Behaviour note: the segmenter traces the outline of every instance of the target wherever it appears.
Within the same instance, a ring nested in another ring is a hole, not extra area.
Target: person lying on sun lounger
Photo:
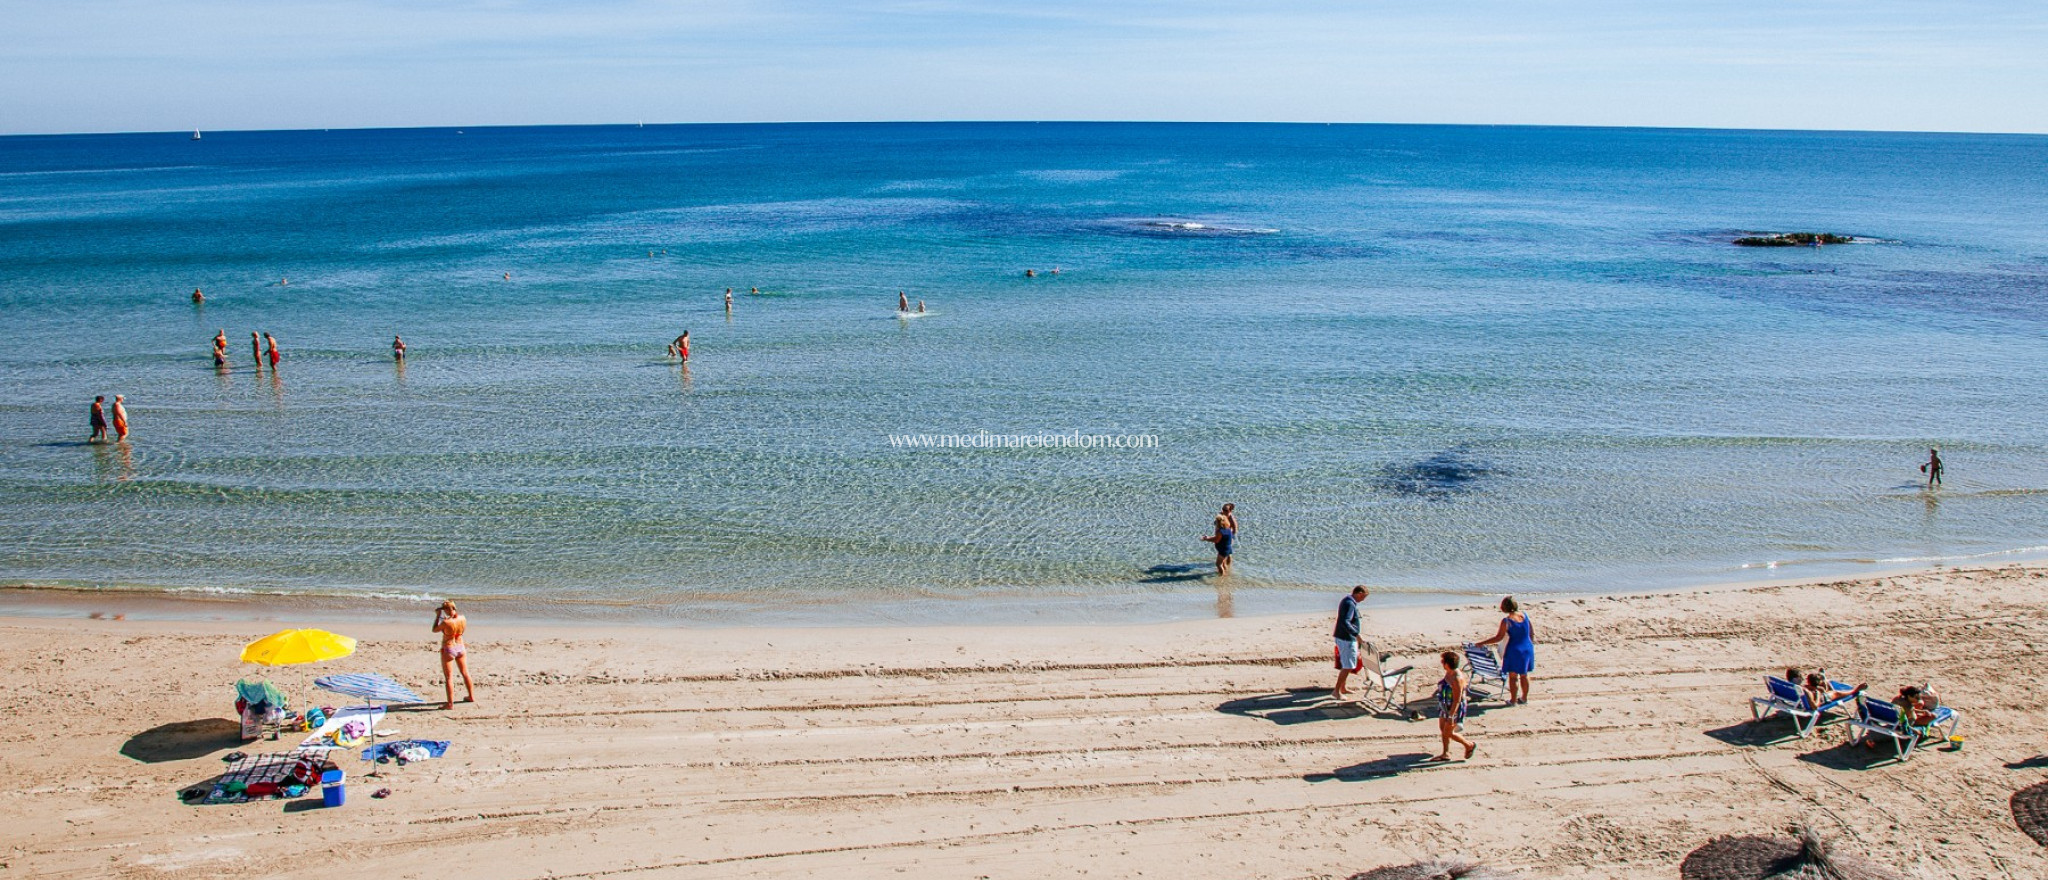
[[[1827,679],[1824,673],[1815,672],[1807,675],[1803,682],[1793,680],[1800,685],[1808,700],[1815,708],[1836,700],[1860,694],[1867,688],[1867,684],[1859,684],[1853,687],[1845,687]]]

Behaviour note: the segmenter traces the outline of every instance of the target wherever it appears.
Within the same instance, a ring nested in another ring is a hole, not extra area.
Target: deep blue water
[[[774,619],[791,599],[830,619],[942,619],[984,612],[979,597],[1056,620],[1321,608],[1353,581],[1416,594],[1614,590],[2024,555],[2048,546],[2048,138],[2024,136],[1323,125],[910,124],[451,129],[0,138],[0,489],[0,582],[70,587],[492,597],[663,618]],[[1154,434],[1151,449],[905,449],[890,433]],[[1207,516],[1234,500],[1244,525],[1234,579],[1207,577]],[[87,403],[124,393],[136,430],[127,445],[85,446]],[[1868,242],[1815,249],[1737,249],[1743,230],[1853,233]],[[286,356],[276,373],[251,369],[249,331],[274,333]],[[1937,444],[1950,462],[1944,491],[1920,492],[1914,467]],[[694,344],[687,370],[663,359],[664,343],[687,328]],[[916,320],[893,316],[899,289],[931,310]],[[226,329],[230,369],[214,370],[208,340]],[[393,333],[412,351],[402,370],[388,356]]]

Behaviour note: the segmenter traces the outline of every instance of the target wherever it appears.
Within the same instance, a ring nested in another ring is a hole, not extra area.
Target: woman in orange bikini
[[[459,613],[453,600],[445,600],[437,610],[433,631],[440,634],[442,640],[440,650],[446,697],[443,708],[452,709],[454,703],[452,682],[453,672],[458,668],[464,681],[466,694],[464,702],[474,702],[473,686],[466,659],[466,647],[463,640],[468,621]]]

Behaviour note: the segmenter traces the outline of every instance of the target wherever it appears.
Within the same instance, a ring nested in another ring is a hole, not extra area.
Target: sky
[[[924,120],[1117,120],[1453,123],[2018,132],[2048,133],[2048,9],[2031,2],[1610,2],[1159,0],[960,2],[956,0],[557,0],[0,0],[0,133],[633,123]]]

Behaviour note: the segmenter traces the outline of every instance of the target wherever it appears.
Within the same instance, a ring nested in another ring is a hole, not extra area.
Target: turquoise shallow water
[[[1362,581],[1418,595],[1630,589],[2036,554],[2048,543],[2048,224],[2048,137],[1370,126],[919,124],[353,131],[0,138],[0,307],[12,341],[0,355],[0,582],[65,587],[402,597],[453,594],[632,618],[773,620],[794,601],[829,619],[952,619],[1000,607],[1043,620],[1323,609],[1336,586]],[[1153,434],[1151,449],[901,449],[891,433]],[[1207,515],[1234,500],[1244,525],[1236,579],[1207,578]],[[137,432],[125,447],[83,445],[89,400],[125,393]],[[1851,232],[1869,243],[1767,251],[1728,245],[1741,230]],[[249,331],[276,334],[287,356],[276,375],[249,369]],[[1920,493],[1913,468],[1932,444],[1951,462],[1945,492]],[[692,331],[689,369],[664,361],[664,342]],[[227,329],[232,369],[213,370],[207,340]],[[898,289],[932,310],[914,321],[891,315]],[[413,353],[403,371],[387,355],[395,332]]]

